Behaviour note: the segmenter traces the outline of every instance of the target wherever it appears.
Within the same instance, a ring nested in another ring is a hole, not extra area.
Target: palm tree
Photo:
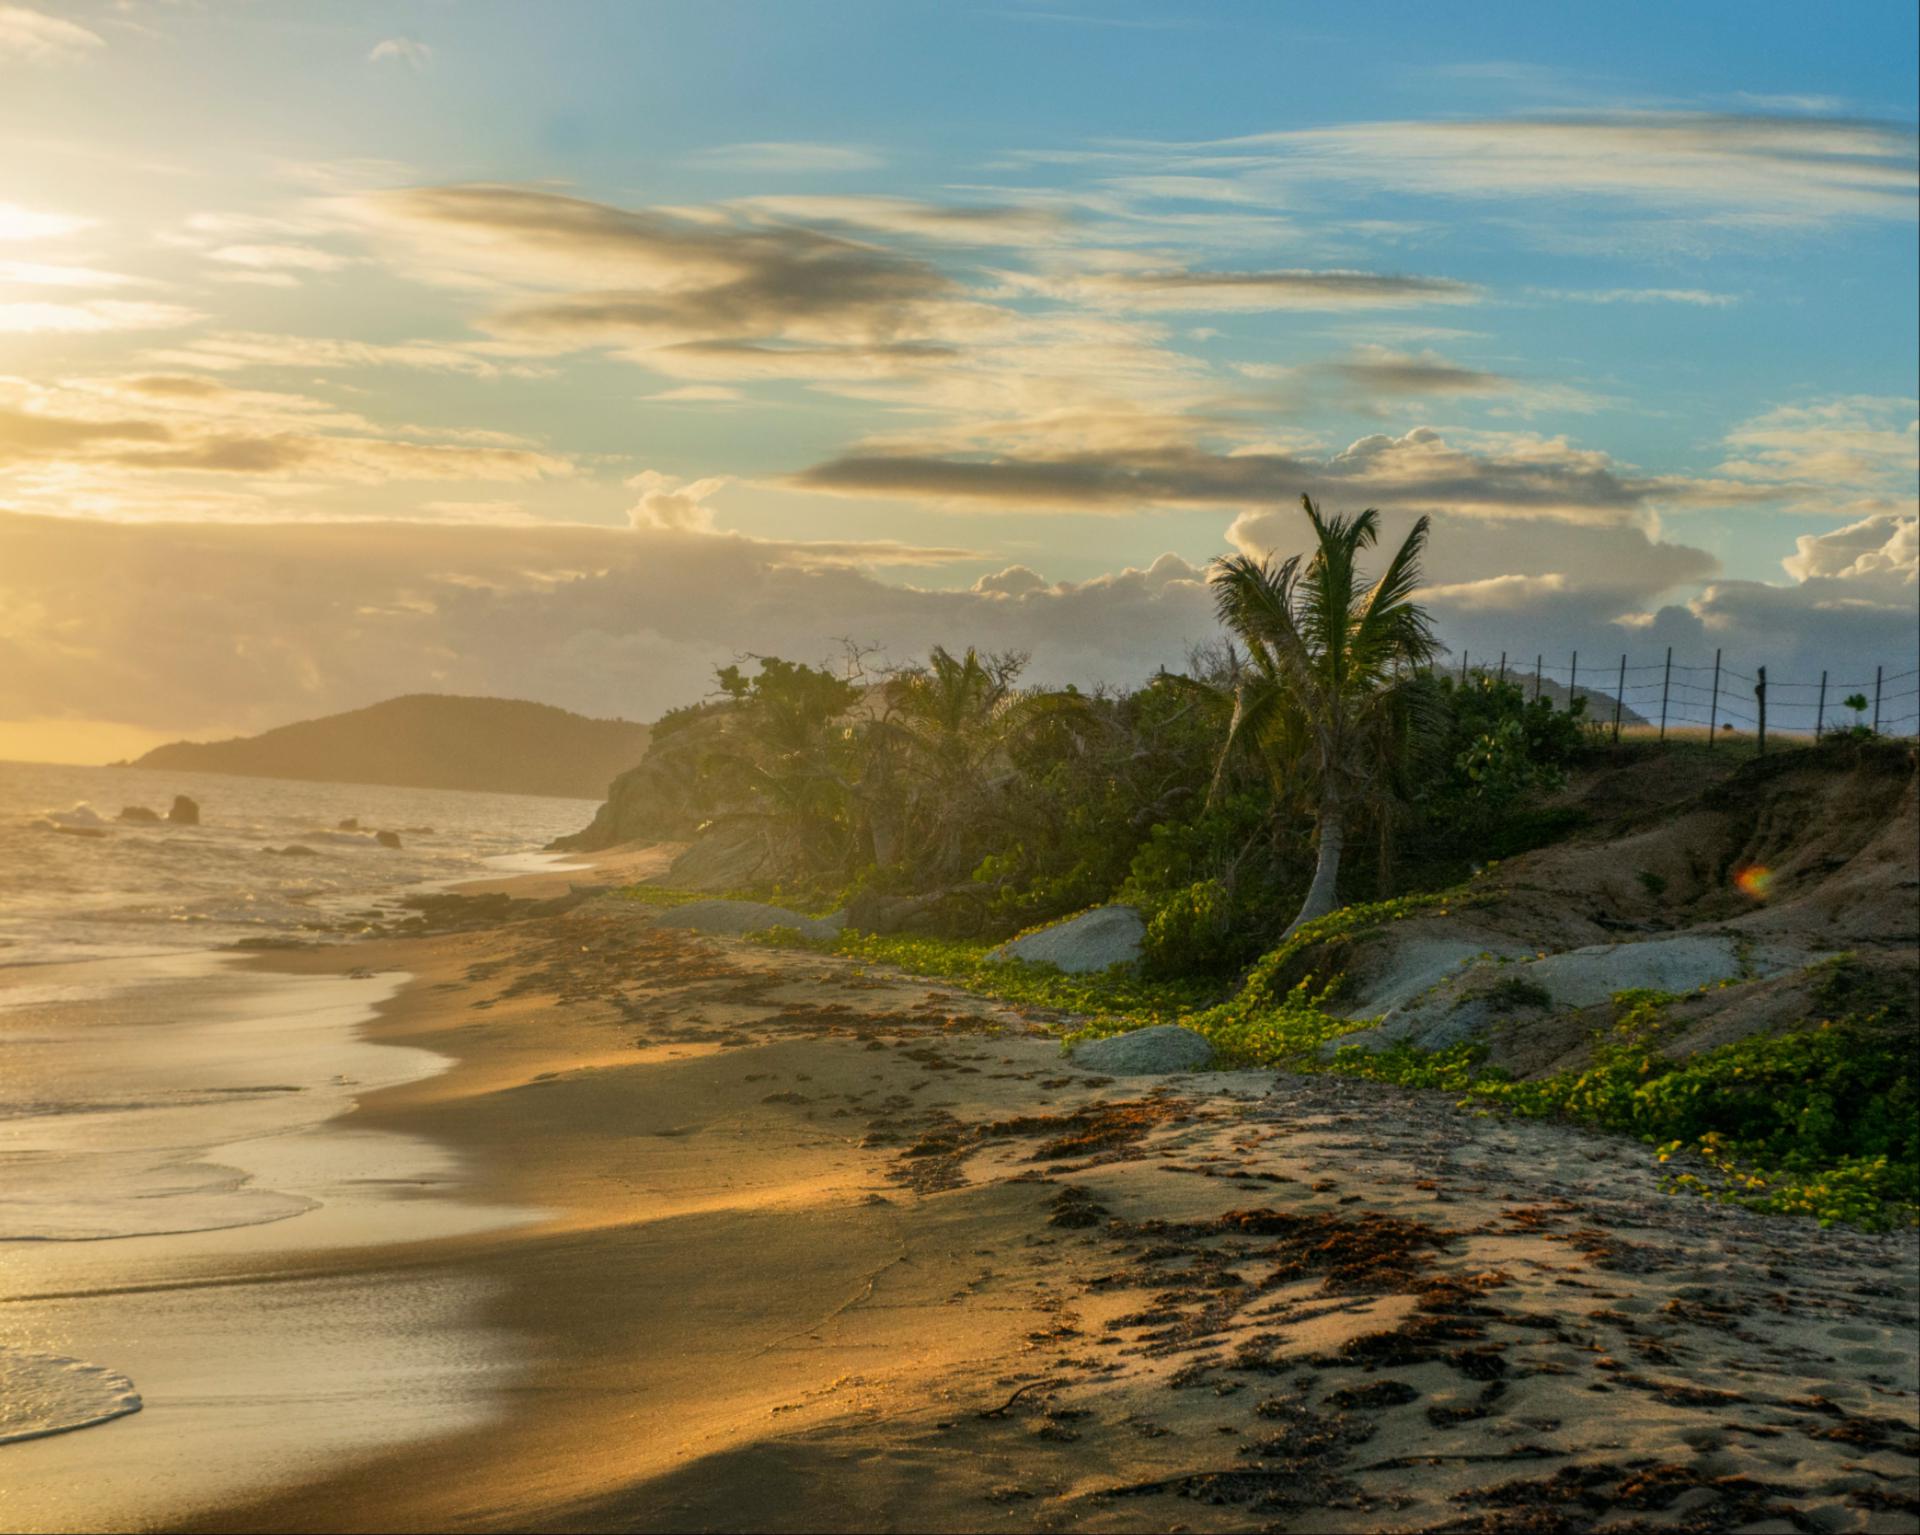
[[[1336,908],[1339,869],[1349,818],[1359,807],[1382,804],[1394,760],[1423,697],[1409,685],[1438,649],[1427,614],[1412,598],[1430,522],[1421,517],[1377,580],[1366,584],[1356,558],[1378,540],[1378,512],[1370,508],[1356,517],[1324,516],[1304,494],[1302,504],[1318,543],[1306,563],[1297,555],[1277,565],[1237,555],[1216,560],[1211,577],[1219,619],[1248,652],[1232,680],[1232,715],[1215,778],[1216,793],[1231,762],[1253,755],[1263,762],[1277,786],[1307,790],[1316,817],[1317,861],[1310,889],[1287,934]]]

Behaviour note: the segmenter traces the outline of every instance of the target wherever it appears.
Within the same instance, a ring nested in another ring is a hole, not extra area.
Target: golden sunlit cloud
[[[0,301],[0,332],[86,334],[106,332],[180,328],[200,319],[200,313],[179,305],[139,301],[95,300],[81,303],[64,303],[40,301],[16,302]]]
[[[91,226],[92,221],[68,215],[33,209],[9,202],[0,202],[0,241],[21,241],[60,237],[78,232]]]

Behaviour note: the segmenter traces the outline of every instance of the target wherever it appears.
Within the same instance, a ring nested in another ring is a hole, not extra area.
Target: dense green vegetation
[[[727,881],[808,910],[845,906],[864,930],[990,940],[1111,900],[1137,905],[1147,919],[1146,969],[1158,978],[1230,977],[1272,947],[1286,930],[1364,892],[1377,898],[1448,886],[1491,857],[1535,845],[1567,830],[1567,815],[1540,805],[1589,743],[1582,698],[1569,711],[1527,699],[1517,682],[1436,675],[1426,617],[1413,600],[1426,528],[1420,524],[1369,584],[1357,564],[1376,536],[1375,517],[1324,517],[1306,502],[1316,554],[1276,565],[1228,559],[1214,573],[1226,641],[1129,693],[1025,688],[1025,656],[936,649],[921,664],[885,669],[854,655],[837,672],[769,656],[721,670],[714,700],[670,715],[655,727],[655,753],[685,826],[740,849]]]
[[[1024,656],[934,650],[922,664],[884,669],[857,655],[836,671],[767,657],[720,671],[716,697],[657,724],[653,761],[684,826],[738,859],[718,866],[732,892],[814,914],[845,907],[849,929],[826,944],[778,931],[767,940],[820,948],[1072,1016],[1080,1038],[1176,1020],[1208,1036],[1222,1065],[1328,1071],[1453,1092],[1484,1112],[1563,1117],[1642,1137],[1680,1160],[1673,1187],[1869,1225],[1908,1218],[1919,1198],[1913,1072],[1875,1016],[1882,1004],[1835,968],[1805,1029],[1676,1060],[1661,1051],[1669,998],[1623,993],[1615,1026],[1582,1072],[1517,1083],[1489,1064],[1481,1048],[1369,1050],[1336,1042],[1369,1022],[1335,1013],[1356,945],[1394,922],[1484,901],[1475,877],[1503,858],[1567,835],[1582,819],[1554,796],[1581,762],[1606,749],[1580,698],[1564,708],[1487,674],[1441,675],[1415,591],[1426,530],[1418,527],[1370,584],[1357,563],[1374,539],[1373,517],[1325,518],[1307,504],[1316,553],[1278,565],[1223,560],[1213,576],[1226,640],[1131,693],[1023,687]],[[1022,930],[1113,900],[1137,906],[1148,924],[1138,971],[1081,977],[989,957],[996,943]],[[1544,1006],[1552,999],[1516,977],[1488,995],[1495,1011]],[[645,888],[635,898],[672,905],[681,894]],[[1644,873],[1640,883],[1657,899],[1666,881]]]

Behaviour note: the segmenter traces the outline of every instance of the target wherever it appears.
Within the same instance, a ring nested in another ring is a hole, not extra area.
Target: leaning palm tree
[[[1380,804],[1419,695],[1410,686],[1419,668],[1438,650],[1426,612],[1411,599],[1421,580],[1419,565],[1430,523],[1422,516],[1376,581],[1367,584],[1356,561],[1378,538],[1378,513],[1370,508],[1356,517],[1326,516],[1303,494],[1302,503],[1318,542],[1309,560],[1296,555],[1277,565],[1243,556],[1221,557],[1211,575],[1218,617],[1248,652],[1233,681],[1233,710],[1215,779],[1216,793],[1231,762],[1250,755],[1261,759],[1274,777],[1297,775],[1316,816],[1317,863],[1308,895],[1286,934],[1336,908],[1338,874],[1350,816],[1363,806]]]

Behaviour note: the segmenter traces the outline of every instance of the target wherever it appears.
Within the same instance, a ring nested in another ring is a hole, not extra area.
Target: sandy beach
[[[1045,1019],[839,959],[756,948],[656,926],[646,906],[604,898],[557,917],[257,957],[247,967],[311,983],[386,986],[361,1048],[427,1052],[451,1064],[361,1093],[330,1133],[440,1151],[402,1197],[361,1188],[357,1207],[161,1243],[149,1272],[72,1285],[71,1305],[96,1311],[100,1355],[130,1369],[148,1409],[113,1423],[0,1452],[0,1510],[21,1528],[139,1525],[209,1529],[1026,1529],[1554,1530],[1588,1528],[1910,1530],[1916,1505],[1916,1264],[1910,1237],[1870,1237],[1663,1196],[1650,1149],[1561,1127],[1463,1116],[1446,1097],[1267,1072],[1109,1080],[1068,1067]],[[206,1393],[217,1370],[251,1406],[251,1441]],[[566,877],[547,874],[506,888],[551,895]],[[17,1313],[54,1302],[11,1286]],[[622,877],[650,867],[645,855],[610,861]]]

